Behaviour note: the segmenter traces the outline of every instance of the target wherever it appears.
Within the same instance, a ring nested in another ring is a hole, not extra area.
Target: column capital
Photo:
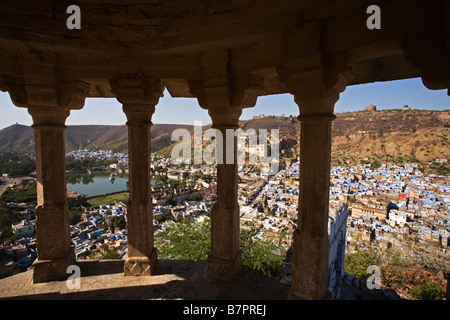
[[[16,106],[20,107],[42,109],[42,110],[47,108],[72,110],[73,109],[81,109],[84,105],[84,103],[89,91],[90,85],[82,81],[75,80],[71,81],[62,80],[56,85],[52,85],[44,83],[38,84],[27,84],[22,81],[6,84],[6,89],[9,93],[12,101]]]
[[[239,107],[227,106],[216,108],[212,108],[208,109],[208,113],[212,120],[212,128],[219,129],[235,129],[239,128],[238,122],[240,117],[242,113],[242,108]]]
[[[408,61],[414,66],[419,68],[423,83],[428,89],[433,90],[448,89],[448,95],[450,95],[450,45],[448,45],[450,37],[448,33],[446,35],[443,29],[442,32],[438,32],[418,34],[403,39],[403,44],[406,60]]]
[[[349,81],[354,78],[355,67],[355,63],[347,53],[336,54],[331,56],[320,53],[310,54],[310,55],[289,60],[277,70],[281,80],[285,83],[289,92],[294,95],[294,100],[299,106],[301,113],[333,113],[334,105],[339,98],[339,94],[344,91]]]
[[[251,76],[240,76],[229,80],[230,85],[213,86],[209,86],[202,82],[190,82],[191,93],[197,97],[199,104],[202,108],[207,110],[213,122],[213,127],[225,127],[229,128],[238,127],[238,122],[244,108],[248,108],[252,107],[256,104],[257,98],[262,88],[262,80]]]
[[[65,123],[66,119],[70,114],[70,109],[64,108],[40,107],[28,107],[28,113],[32,116],[33,122],[32,128],[59,128],[63,130],[66,128]]]
[[[118,79],[114,79],[109,82],[113,93],[115,94],[118,101],[124,105],[130,105],[130,109],[139,109],[139,106],[148,106],[150,105],[154,107],[158,104],[160,97],[163,97],[164,86],[159,79],[149,78],[142,74],[138,74],[134,76],[122,77]]]
[[[135,76],[129,77],[123,77],[110,81],[111,88],[117,99],[123,106],[123,110],[127,117],[127,126],[133,126],[152,125],[151,119],[159,100],[163,95],[164,87],[161,81],[158,79],[149,78],[141,74],[136,74]]]
[[[58,58],[56,54],[36,51],[37,52],[30,52],[26,50],[22,50],[17,53],[17,58],[18,62],[21,66],[21,73],[3,82],[1,86],[3,90],[9,92],[12,101],[17,107],[35,108],[44,108],[51,107],[56,108],[81,109],[90,90],[90,85],[82,80],[62,78],[60,74]]]
[[[88,93],[90,85],[82,81],[61,81],[56,85],[51,85],[47,83],[37,84],[25,84],[22,80],[15,82],[10,82],[5,85],[6,89],[9,93],[12,101],[16,106],[27,108],[29,113],[33,118],[34,126],[60,126],[65,128],[64,124],[72,109],[81,109],[84,105],[85,99]]]
[[[124,104],[122,108],[127,118],[126,126],[150,126],[154,123],[150,122],[155,111],[155,105],[138,104]]]
[[[201,65],[203,69],[203,79],[199,81],[189,81],[190,91],[198,100],[199,104],[202,108],[207,109],[213,121],[213,126],[222,127],[234,127],[236,126],[243,109],[253,107],[256,103],[257,98],[263,88],[264,80],[260,77],[249,74],[233,74],[231,51],[221,50],[204,53],[201,57]]]
[[[307,114],[302,114],[297,117],[298,120],[302,122],[311,121],[333,121],[336,119],[336,115],[331,113],[305,113]]]

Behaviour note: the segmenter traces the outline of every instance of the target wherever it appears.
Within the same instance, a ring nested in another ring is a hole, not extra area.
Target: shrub
[[[101,257],[99,258],[102,259],[106,259],[104,260],[113,259],[120,259],[120,255],[117,251],[113,250],[111,251],[109,251]]]
[[[240,247],[242,251],[242,260],[244,265],[265,275],[277,279],[281,279],[281,269],[285,256],[278,254],[281,250],[274,244],[267,240],[263,240],[253,241],[252,238],[259,230],[253,227],[249,230],[241,230],[240,237]]]
[[[158,251],[158,257],[162,259],[191,260],[195,261],[206,259],[211,249],[211,225],[209,220],[199,223],[186,219],[171,226],[164,232],[160,233],[155,236],[155,246]],[[252,238],[258,231],[255,227],[250,230],[241,230],[240,235],[240,248],[242,251],[242,260],[244,265],[267,276],[279,279],[281,278],[281,269],[284,258],[284,255],[278,254],[280,250],[278,246],[269,241],[259,240],[253,242]]]
[[[347,273],[355,275],[356,278],[361,279],[367,279],[370,275],[370,273],[367,273],[367,268],[371,265],[380,265],[380,256],[374,249],[362,250],[358,249],[355,253],[351,254],[347,254],[345,257],[345,270]]]
[[[430,281],[425,281],[423,284],[418,287],[414,288],[409,291],[409,294],[414,298],[420,300],[443,300],[445,295],[445,292],[441,285],[437,283],[434,283]]]
[[[206,259],[211,248],[210,239],[210,222],[198,223],[192,222],[186,219],[181,222],[171,225],[167,233],[161,233],[155,237],[155,247],[157,247],[159,257],[163,259],[188,260],[192,260],[194,261]]]

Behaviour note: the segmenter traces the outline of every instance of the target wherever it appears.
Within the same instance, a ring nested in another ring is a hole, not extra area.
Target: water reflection
[[[114,176],[114,179],[110,179],[110,172],[97,172],[95,173],[72,173],[68,174],[66,179],[67,183],[67,189],[71,190],[77,193],[84,194],[87,196],[92,196],[115,192],[124,191],[128,190],[128,174],[119,174]]]
[[[66,179],[68,184],[78,184],[82,183],[82,184],[86,185],[90,183],[94,183],[94,174],[80,173],[72,173],[67,175],[67,179]]]

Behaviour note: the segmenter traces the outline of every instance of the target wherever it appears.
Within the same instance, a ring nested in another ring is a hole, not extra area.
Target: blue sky
[[[429,90],[422,83],[420,78],[350,86],[341,94],[340,99],[335,106],[335,112],[338,113],[361,110],[372,103],[379,110],[401,108],[406,105],[413,109],[443,110],[450,109],[450,98],[445,90]],[[171,98],[167,90],[156,108],[152,123],[194,124],[194,121],[200,121],[204,124],[212,123],[206,110],[200,108],[195,98]],[[120,125],[125,124],[126,118],[117,100],[112,98],[88,98],[83,109],[72,111],[66,122],[67,125],[90,124],[99,124]],[[256,115],[299,115],[298,108],[290,94],[259,97],[254,108],[244,109],[241,119],[249,119]],[[18,108],[13,105],[7,93],[0,92],[0,130],[16,123],[27,125],[32,125],[31,117],[25,108]]]

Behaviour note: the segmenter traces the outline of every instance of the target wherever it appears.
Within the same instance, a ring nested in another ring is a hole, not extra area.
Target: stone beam
[[[157,263],[157,255],[153,238],[153,207],[151,193],[151,143],[150,128],[152,124],[151,119],[159,99],[163,95],[164,87],[158,79],[149,79],[141,75],[123,77],[111,81],[112,92],[116,95],[119,102],[123,104],[123,110],[127,117],[128,136],[129,172],[129,201],[127,207],[127,221],[128,255],[124,267],[124,275],[142,276],[154,274]]]

